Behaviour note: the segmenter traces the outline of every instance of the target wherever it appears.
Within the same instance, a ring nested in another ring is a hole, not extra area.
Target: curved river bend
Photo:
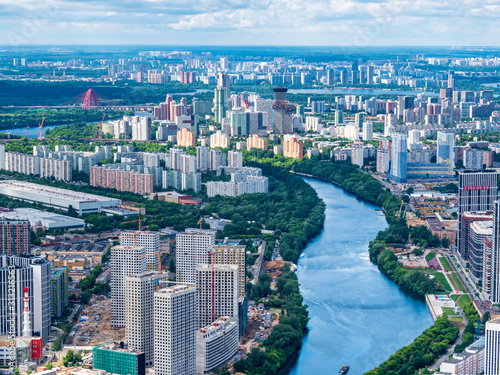
[[[368,245],[378,232],[388,226],[384,217],[376,214],[376,207],[360,201],[330,183],[304,178],[316,191],[326,204],[326,216],[324,230],[304,251],[298,263],[297,273],[305,303],[309,306],[309,332],[304,341],[300,355],[290,374],[295,375],[315,374],[322,375],[337,374],[343,364],[350,365],[349,375],[360,375],[379,365],[400,348],[410,343],[434,322],[424,302],[404,294],[394,283],[387,279],[369,259]]]

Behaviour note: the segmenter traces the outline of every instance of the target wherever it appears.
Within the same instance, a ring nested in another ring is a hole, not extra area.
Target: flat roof
[[[37,184],[24,181],[10,180],[3,181],[0,181],[0,194],[3,189],[13,189],[19,192],[23,192],[27,194],[50,197],[50,198],[54,198],[70,200],[81,203],[92,202],[115,202],[121,200],[102,196],[76,191]]]
[[[17,208],[7,211],[0,211],[0,218],[11,220],[28,220],[31,226],[34,226],[39,223],[43,226],[49,229],[55,228],[74,227],[83,227],[85,224],[84,220],[54,213],[30,208]]]

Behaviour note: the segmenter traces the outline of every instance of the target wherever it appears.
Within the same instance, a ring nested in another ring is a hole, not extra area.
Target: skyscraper
[[[498,173],[491,170],[482,171],[480,172],[466,170],[459,172],[458,211],[458,226],[457,247],[459,258],[465,266],[467,261],[466,248],[466,242],[462,235],[465,230],[464,226],[463,213],[470,211],[475,212],[484,211],[493,211],[495,201],[498,197]]]
[[[3,324],[0,324],[0,335],[10,335],[11,331],[9,318],[11,314],[9,301],[12,301],[15,305],[15,327],[11,327],[15,336],[21,337],[23,330],[23,310],[24,288],[28,288],[29,298],[29,305],[33,307],[33,268],[26,266],[16,266],[12,271],[14,284],[13,294],[9,293],[9,275],[11,271],[8,267],[7,256],[0,256],[0,320]],[[30,311],[30,320],[32,323],[34,319],[33,312],[33,308]]]
[[[406,182],[407,178],[407,138],[406,134],[395,134],[392,138],[392,147],[391,166],[391,170],[389,178],[397,182]]]
[[[496,318],[486,323],[485,332],[485,344],[484,367],[484,375],[496,375],[500,374],[500,319]]]
[[[215,232],[211,231],[204,231],[200,233],[198,229],[189,229],[184,232],[176,234],[176,267],[177,273],[176,277],[178,282],[189,283],[195,283],[195,269],[197,264],[209,264],[209,256],[207,255],[209,251],[209,247],[215,244]]]
[[[454,158],[455,136],[454,133],[437,132],[437,163],[441,163],[454,166],[455,163]]]
[[[196,372],[196,332],[197,328],[196,299],[196,288],[184,285],[179,285],[162,289],[154,293],[154,365],[155,375],[194,375]]]
[[[146,251],[144,246],[115,246],[111,248],[111,282],[112,310],[111,325],[114,327],[125,327],[125,278],[132,275],[142,273],[146,271]]]
[[[22,255],[23,256],[13,256],[8,259],[10,265],[23,266],[30,267],[33,271],[33,300],[30,306],[33,316],[32,323],[35,336],[40,336],[45,338],[49,336],[51,331],[51,282],[50,284],[52,270],[51,269],[51,263],[46,258]]]
[[[125,335],[129,348],[145,353],[145,362],[146,366],[152,366],[154,357],[154,294],[160,284],[160,276],[159,272],[151,271],[126,277],[125,282]],[[168,281],[167,273],[161,279]]]
[[[484,254],[483,267],[483,291],[487,298],[494,303],[500,303],[500,201],[496,200],[494,204],[493,227],[493,232],[491,250],[487,249]]]
[[[222,119],[226,117],[227,107],[227,102],[225,98],[226,94],[224,89],[220,88],[216,88],[214,91],[214,114],[215,120],[218,124],[222,124]]]
[[[211,264],[197,264],[196,269],[197,307],[198,317],[197,323],[199,329],[209,325],[219,318],[226,316],[234,320],[238,320],[238,266],[234,265],[214,265],[213,269]]]

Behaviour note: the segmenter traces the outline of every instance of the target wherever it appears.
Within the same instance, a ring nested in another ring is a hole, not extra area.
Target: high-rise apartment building
[[[40,336],[46,338],[51,334],[51,286],[50,282],[51,278],[51,262],[45,258],[28,255],[22,255],[20,256],[12,256],[7,260],[10,265],[30,267],[32,269],[33,281],[33,301],[30,305],[30,309],[33,313],[32,326],[33,332],[35,336]]]
[[[239,336],[238,331],[238,323],[232,320],[228,317],[221,317],[212,324],[197,331],[196,338],[196,342],[197,348],[196,353],[197,357],[196,362],[196,374],[203,374],[221,365],[230,359],[237,352]]]
[[[208,171],[210,168],[210,151],[209,147],[205,146],[198,146],[196,147],[197,153],[196,157],[197,165],[197,169],[201,171]]]
[[[30,225],[28,220],[13,221],[5,220],[0,220],[0,254],[13,255],[30,254]]]
[[[405,134],[395,134],[392,138],[392,157],[391,170],[389,178],[397,182],[406,182],[407,178],[407,138]]]
[[[496,375],[500,374],[500,318],[496,318],[486,323],[485,332],[485,344],[484,367],[484,375]]]
[[[485,251],[483,265],[483,292],[489,300],[495,303],[500,303],[500,201],[494,201],[493,228],[493,232],[491,244],[491,247]]]
[[[214,264],[219,265],[236,265],[239,267],[238,272],[238,288],[240,296],[245,297],[246,277],[246,268],[245,259],[246,247],[241,245],[216,245],[211,248],[211,250],[214,254]]]
[[[454,158],[455,136],[454,133],[437,132],[437,163],[441,163],[454,166],[455,163]]]
[[[228,154],[228,166],[231,167],[242,167],[243,165],[243,157],[242,152],[238,151],[229,151]]]
[[[50,299],[51,307],[51,314],[53,318],[58,319],[62,316],[65,310],[69,303],[68,288],[68,284],[67,267],[52,267],[51,280],[50,282],[51,286],[51,301]]]
[[[125,335],[129,348],[145,353],[145,361],[146,367],[152,366],[154,358],[154,294],[160,285],[160,281],[168,281],[167,273],[161,276],[159,272],[153,271],[128,276],[125,279]]]
[[[218,130],[218,131],[210,136],[210,146],[211,148],[215,148],[219,147],[222,148],[226,148],[230,146],[230,136],[225,133]]]
[[[146,251],[144,246],[120,246],[111,247],[111,282],[112,310],[111,325],[114,327],[125,327],[125,278],[132,275],[142,273],[146,271]]]
[[[144,247],[146,256],[146,270],[151,271],[157,271],[159,268],[159,256],[161,255],[160,234],[159,232],[149,231],[135,231],[133,232],[122,232],[120,235],[120,244],[123,246],[135,246]]]
[[[187,147],[196,146],[196,137],[195,132],[191,131],[187,128],[183,128],[177,132],[177,145],[181,147]]]
[[[197,323],[196,288],[191,286],[181,285],[171,287],[162,289],[154,293],[154,365],[155,375],[192,375],[196,374],[196,337]]]
[[[303,157],[303,143],[295,138],[291,138],[283,143],[283,155],[286,157],[297,158],[302,159]]]
[[[29,297],[29,306],[33,306],[34,302],[33,277],[33,268],[26,266],[15,266],[13,270],[10,269],[6,255],[0,257],[0,335],[10,335],[11,329],[9,317],[11,316],[10,306],[9,302],[12,301],[15,305],[15,325],[13,331],[17,337],[23,337],[24,309],[23,301],[24,297],[24,288],[28,288]],[[9,275],[12,271],[15,288],[14,294],[9,295]],[[30,322],[34,321],[34,313],[32,308],[30,311]]]
[[[498,197],[498,173],[491,170],[481,171],[481,172],[465,170],[459,172],[458,211],[458,226],[459,230],[457,238],[458,242],[457,247],[460,261],[465,265],[468,259],[467,250],[467,242],[463,236],[463,232],[467,230],[464,226],[463,214],[470,211],[475,212],[482,212],[493,211],[495,201]]]
[[[178,282],[189,283],[195,283],[195,269],[198,264],[209,264],[209,256],[206,254],[209,253],[209,247],[215,245],[215,232],[211,231],[204,231],[200,233],[198,229],[189,229],[185,232],[179,233],[176,236],[176,268],[177,272],[176,277]]]
[[[224,265],[198,264],[196,268],[197,309],[198,317],[197,323],[199,329],[211,324],[220,317],[226,316],[233,320],[238,320],[238,299],[239,295],[238,280],[238,266],[234,265]]]
[[[247,139],[247,149],[250,150],[253,148],[261,149],[266,150],[268,149],[267,139],[263,138],[260,136],[256,134],[254,134]]]

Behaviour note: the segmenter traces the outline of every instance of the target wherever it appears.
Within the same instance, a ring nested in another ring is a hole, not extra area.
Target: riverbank
[[[395,240],[394,234],[403,234],[398,242],[402,242],[410,235],[405,221],[392,214],[395,208],[393,204],[391,209],[391,199],[384,200],[379,198],[376,193],[383,194],[383,190],[379,182],[357,169],[346,165],[335,168],[335,164],[308,161],[293,164],[292,169],[300,173],[319,178],[324,181],[332,182],[360,198],[370,201],[382,208],[388,213],[387,220],[391,225],[384,231],[380,231],[375,239],[371,241],[369,247],[370,259],[386,276],[404,289],[409,290],[422,296],[434,291],[434,284],[421,272],[409,272],[401,266],[392,252],[386,249],[386,239]],[[377,367],[365,373],[367,375],[384,375],[390,372],[396,374],[417,374],[419,370],[430,365],[442,355],[457,338],[459,332],[458,328],[452,326],[446,318],[440,318],[430,328],[426,330],[410,345],[399,350]]]

